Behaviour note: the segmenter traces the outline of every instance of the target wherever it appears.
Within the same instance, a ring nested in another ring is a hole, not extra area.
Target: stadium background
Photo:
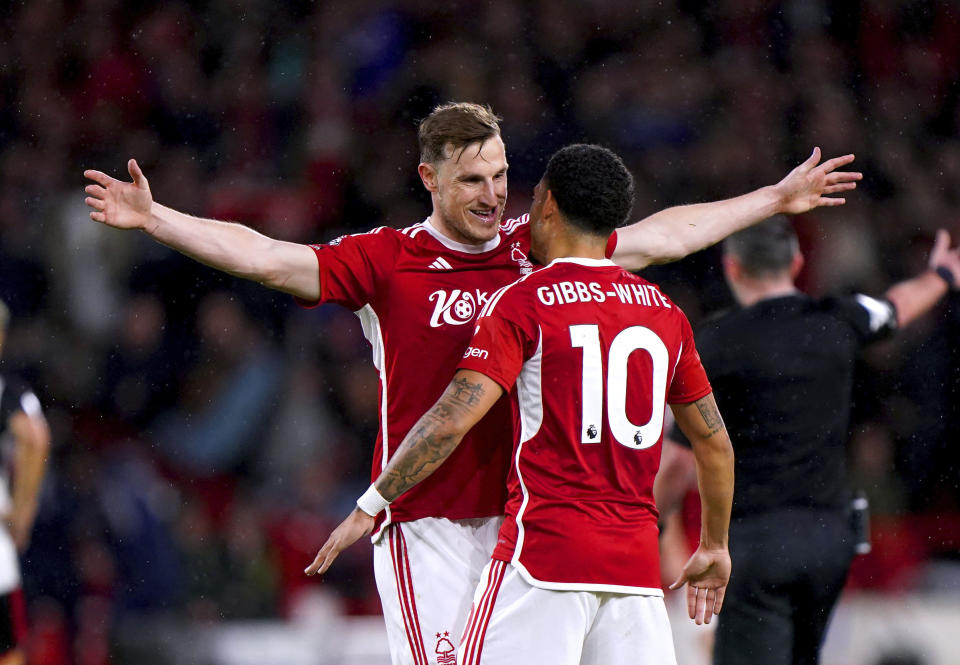
[[[367,546],[348,551],[324,581],[308,580],[300,572],[366,484],[377,409],[376,377],[354,316],[333,306],[304,311],[284,296],[219,275],[135,234],[105,229],[87,220],[81,170],[93,167],[120,176],[130,155],[140,160],[158,201],[193,214],[239,220],[276,237],[312,243],[380,225],[406,226],[424,219],[430,205],[417,177],[416,121],[442,100],[489,102],[501,116],[510,164],[510,214],[523,213],[549,153],[570,141],[601,142],[622,154],[638,180],[634,219],[670,205],[732,196],[776,181],[818,144],[828,156],[854,151],[865,179],[844,208],[819,210],[796,220],[808,261],[801,284],[814,294],[860,290],[874,294],[921,269],[938,225],[960,234],[960,7],[946,0],[821,2],[752,0],[630,2],[549,0],[476,2],[195,0],[145,6],[108,0],[6,2],[0,4],[0,294],[14,312],[3,365],[35,386],[53,428],[55,448],[34,537],[23,566],[33,628],[29,651],[35,665],[200,662],[333,662],[349,637],[356,662],[377,662],[377,621],[358,618],[378,612]],[[855,631],[872,630],[887,651],[906,650],[900,662],[940,662],[928,642],[892,641],[882,607],[897,607],[896,616],[956,616],[960,595],[960,446],[960,300],[953,294],[929,316],[864,356],[858,371],[850,472],[873,501],[875,552],[856,563],[843,613],[863,600],[869,611],[841,616],[830,639],[846,644]],[[681,303],[693,321],[730,302],[712,249],[673,265],[645,271]],[[294,638],[283,629],[312,622]],[[219,647],[196,646],[213,633]]]

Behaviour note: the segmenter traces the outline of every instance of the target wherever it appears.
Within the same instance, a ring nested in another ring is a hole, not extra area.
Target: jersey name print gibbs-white
[[[375,480],[408,431],[444,391],[473,333],[476,317],[494,292],[533,270],[529,257],[529,229],[526,216],[502,223],[498,237],[479,247],[452,242],[425,222],[400,230],[383,227],[367,233],[341,237],[326,245],[314,245],[320,268],[320,301],[344,305],[357,313],[372,347],[374,363],[380,374],[380,426],[371,477]],[[510,454],[510,408],[504,399],[468,434],[440,473],[435,474],[391,504],[376,534],[390,521],[404,521],[427,517],[462,519],[502,515],[506,493],[504,485]]]
[[[509,497],[494,559],[511,561],[529,583],[547,589],[602,591],[660,595],[657,516],[652,496],[653,480],[659,465],[664,410],[667,403],[688,403],[706,396],[711,390],[694,345],[691,328],[682,312],[653,285],[606,260],[561,259],[495,294],[479,318],[477,330],[458,367],[482,372],[510,392],[519,425],[508,483]]]

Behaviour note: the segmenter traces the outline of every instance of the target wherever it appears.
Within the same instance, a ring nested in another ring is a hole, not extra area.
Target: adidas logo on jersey
[[[438,257],[429,267],[432,269],[443,270],[448,270],[453,268],[443,257]]]

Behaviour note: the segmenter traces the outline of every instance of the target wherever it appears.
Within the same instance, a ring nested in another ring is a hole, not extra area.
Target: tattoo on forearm
[[[708,429],[706,439],[725,429],[723,421],[712,395],[710,395],[695,402],[695,404],[703,419]]]
[[[477,404],[485,391],[481,383],[471,383],[467,380],[462,378],[454,380],[451,389],[454,398],[462,401],[468,406],[473,406]]]
[[[471,409],[479,403],[485,392],[482,384],[470,382],[464,379],[455,379],[445,394],[417,423],[404,440],[377,482],[378,491],[388,500],[392,501],[432,473],[454,450],[462,437],[458,425],[459,418],[468,415]]]

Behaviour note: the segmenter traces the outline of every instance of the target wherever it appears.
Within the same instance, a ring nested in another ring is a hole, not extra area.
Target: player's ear
[[[556,215],[559,209],[555,198],[551,190],[548,188],[545,194],[545,198],[543,208],[543,213],[542,215],[544,219],[550,218]]]
[[[722,257],[722,265],[724,274],[728,282],[741,280],[742,275],[742,267],[735,257],[730,254],[724,254]]]
[[[792,280],[796,280],[804,265],[805,261],[803,254],[798,250],[791,259],[790,270],[790,276]]]
[[[432,193],[437,192],[438,190],[438,170],[434,165],[426,162],[421,162],[418,166],[418,172],[425,188]]]

